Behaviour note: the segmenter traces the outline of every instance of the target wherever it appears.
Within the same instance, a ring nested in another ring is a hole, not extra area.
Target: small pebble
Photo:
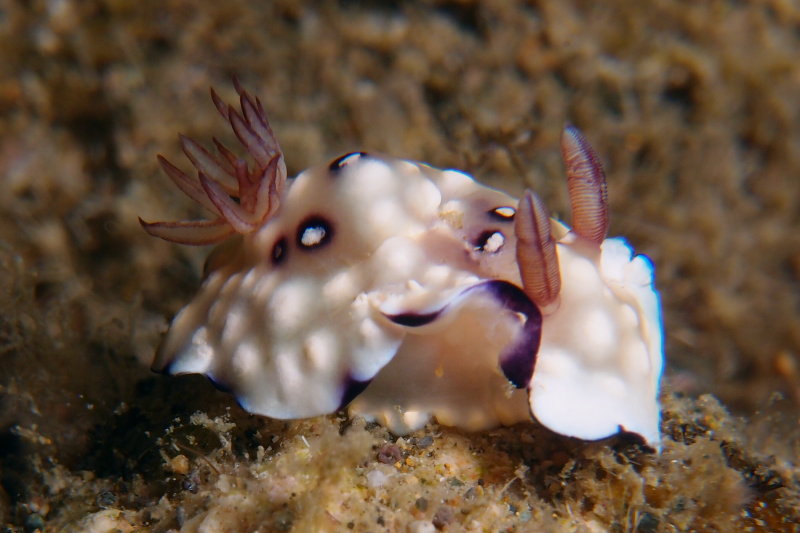
[[[660,523],[658,518],[652,514],[648,512],[644,512],[640,515],[638,523],[635,530],[638,533],[654,533],[658,530]]]
[[[112,507],[117,503],[117,499],[115,494],[110,491],[105,490],[99,493],[96,498],[96,502],[99,507],[103,508],[107,508]]]
[[[38,531],[43,531],[45,526],[45,520],[40,514],[36,513],[32,513],[26,517],[24,527],[25,525],[25,531],[30,533]]]
[[[428,435],[426,435],[417,441],[417,447],[422,448],[426,448],[432,445],[434,440],[432,436]]]
[[[382,463],[387,464],[394,464],[402,459],[402,453],[400,449],[397,445],[393,444],[384,444],[378,451],[377,456],[377,460]]]
[[[189,460],[185,455],[181,454],[170,459],[169,466],[173,473],[181,475],[186,475],[189,470]]]
[[[182,482],[182,488],[188,491],[193,494],[197,493],[199,489],[197,481],[190,477],[186,477]]]
[[[369,471],[366,475],[367,481],[367,485],[371,488],[376,488],[380,487],[384,485],[388,479],[388,475],[377,469]]]
[[[273,523],[273,527],[275,531],[284,532],[291,531],[293,524],[294,520],[294,516],[290,511],[286,510],[286,511],[278,513]]]
[[[448,506],[441,506],[436,512],[433,517],[432,522],[434,526],[438,529],[442,529],[447,525],[454,521],[455,516],[454,512],[452,508]]]
[[[417,520],[419,521],[414,521],[409,524],[407,529],[408,533],[435,533],[436,529],[432,522],[425,520]]]

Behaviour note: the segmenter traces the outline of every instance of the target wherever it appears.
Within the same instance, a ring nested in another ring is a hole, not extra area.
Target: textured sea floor
[[[0,523],[9,531],[691,531],[797,531],[800,518],[800,38],[800,8],[794,1],[543,1],[257,2],[6,0],[0,2]],[[159,377],[146,370],[168,321],[196,290],[206,250],[167,244],[144,234],[136,219],[180,219],[199,214],[157,169],[156,153],[180,162],[178,131],[203,140],[231,137],[208,99],[209,85],[232,101],[232,74],[262,99],[286,155],[290,175],[350,150],[365,149],[462,169],[515,194],[531,185],[558,216],[566,214],[567,199],[557,141],[565,121],[579,125],[602,157],[609,177],[612,235],[624,235],[655,262],[664,305],[667,365],[664,383],[664,449],[658,456],[621,439],[588,444],[553,435],[535,424],[471,434],[432,425],[403,439],[343,415],[283,423],[248,415],[201,377]]]

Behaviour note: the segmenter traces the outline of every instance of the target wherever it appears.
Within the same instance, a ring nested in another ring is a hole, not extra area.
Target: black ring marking
[[[499,206],[495,208],[488,211],[487,213],[491,219],[501,222],[513,222],[516,212],[516,208],[509,206]]]
[[[503,248],[506,238],[502,231],[493,229],[483,231],[473,243],[475,249],[482,252],[497,253]],[[502,240],[496,249],[486,249],[487,244],[489,241],[495,234],[499,234]]]
[[[356,162],[360,159],[368,156],[367,152],[350,152],[339,157],[332,161],[329,165],[329,170],[333,172],[339,171],[346,166]]]
[[[282,264],[286,259],[288,251],[288,243],[286,237],[280,237],[275,243],[272,249],[271,254],[271,258],[272,264],[276,266]]]
[[[298,227],[296,237],[296,241],[297,245],[300,249],[309,250],[317,249],[330,243],[333,237],[334,232],[331,223],[321,216],[310,216],[303,221]]]

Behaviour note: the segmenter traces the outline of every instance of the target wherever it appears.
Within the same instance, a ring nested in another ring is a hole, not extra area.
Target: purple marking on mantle
[[[419,327],[430,323],[437,319],[446,308],[446,306],[441,309],[430,313],[413,313],[387,314],[383,315],[396,324],[408,327]]]
[[[366,380],[362,381],[354,378],[348,374],[345,378],[344,384],[342,388],[342,396],[338,409],[341,409],[345,407],[362,392],[366,389],[366,387],[370,384],[371,380]]]
[[[406,327],[418,327],[426,325],[434,321],[451,307],[454,302],[466,297],[471,293],[478,291],[489,295],[503,308],[513,313],[519,313],[525,317],[521,332],[503,349],[499,356],[500,367],[507,379],[517,388],[524,388],[528,386],[532,376],[541,340],[542,324],[542,316],[540,310],[524,293],[520,288],[508,282],[500,280],[489,280],[481,282],[466,289],[447,304],[435,311],[426,313],[404,313],[383,315],[395,323]]]
[[[468,288],[465,293],[479,290],[487,292],[505,308],[513,312],[522,314],[526,318],[520,333],[501,353],[499,357],[500,366],[507,379],[517,388],[523,388],[527,387],[532,377],[541,340],[542,326],[542,315],[537,306],[516,286],[508,282],[499,280],[489,280]]]

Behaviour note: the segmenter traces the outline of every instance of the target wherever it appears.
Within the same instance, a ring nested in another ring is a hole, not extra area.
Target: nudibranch
[[[241,111],[223,102],[212,89],[212,100],[252,159],[241,159],[215,139],[216,153],[183,136],[181,146],[198,173],[194,177],[159,156],[164,172],[185,193],[211,213],[210,220],[140,223],[150,235],[191,246],[220,243],[207,260],[203,284],[195,298],[177,314],[153,362],[153,370],[172,374],[203,373],[222,389],[231,391],[246,411],[281,419],[312,417],[347,407],[350,413],[380,422],[399,435],[415,430],[432,420],[473,431],[535,419],[554,432],[590,441],[623,432],[637,434],[657,448],[660,440],[658,391],[663,362],[661,313],[650,260],[634,252],[623,238],[606,238],[608,219],[605,176],[596,154],[575,127],[566,127],[561,140],[572,212],[572,228],[551,218],[541,200],[528,189],[520,200],[478,183],[465,173],[365,152],[350,153],[288,179],[283,156],[260,102],[236,84]]]

